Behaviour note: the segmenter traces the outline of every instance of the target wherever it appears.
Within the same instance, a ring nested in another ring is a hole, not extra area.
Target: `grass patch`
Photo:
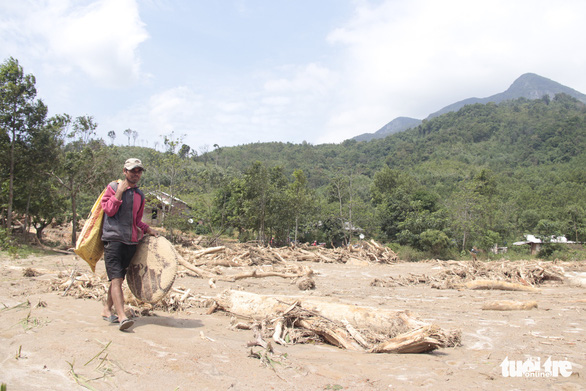
[[[26,258],[30,256],[43,256],[54,255],[55,253],[51,251],[43,249],[39,247],[28,245],[19,245],[8,249],[10,250],[2,249],[0,251],[0,258]]]
[[[31,316],[31,312],[29,311],[27,315],[20,323],[23,327],[25,331],[27,331],[37,327],[40,327],[45,325],[49,322],[47,320],[43,320],[39,318]]]
[[[82,367],[86,367],[93,363],[98,363],[94,369],[94,370],[98,372],[99,376],[92,378],[88,378],[76,372],[74,367],[75,361],[71,362],[67,361],[70,367],[70,374],[79,385],[91,390],[95,390],[95,388],[90,385],[91,382],[97,380],[113,375],[115,367],[124,372],[130,374],[130,373],[122,368],[119,363],[110,359],[107,351],[112,342],[110,341],[96,354],[85,363]]]
[[[27,301],[20,303],[11,307],[4,306],[0,311],[1,312],[17,309],[26,309],[30,308],[31,304],[29,300],[27,298]]]

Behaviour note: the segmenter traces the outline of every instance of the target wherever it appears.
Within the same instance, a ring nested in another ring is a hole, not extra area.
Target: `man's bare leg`
[[[111,292],[112,287],[111,283],[108,289],[107,296],[107,297],[105,301],[104,300],[104,305],[102,311],[102,316],[105,318],[111,318],[112,314],[112,312],[113,302]]]
[[[114,278],[111,282],[109,290],[108,298],[108,302],[112,301],[115,310],[118,316],[120,322],[127,318],[124,309],[124,297],[122,288],[123,278]]]
[[[134,321],[128,318],[125,313],[124,308],[124,296],[122,288],[123,278],[115,278],[111,280],[110,291],[110,295],[120,323],[119,329],[122,331],[126,330],[131,327],[134,323]]]

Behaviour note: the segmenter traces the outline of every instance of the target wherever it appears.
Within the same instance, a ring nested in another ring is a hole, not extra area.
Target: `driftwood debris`
[[[515,291],[536,292],[541,291],[537,288],[520,284],[503,281],[487,280],[473,280],[475,281],[470,281],[464,284],[466,288],[474,290],[496,290]]]
[[[423,353],[434,350],[447,344],[447,342],[440,342],[449,339],[444,331],[438,325],[427,325],[402,334],[383,342],[371,349],[370,352],[377,353]]]
[[[222,246],[210,248],[180,247],[179,252],[191,265],[200,266],[220,265],[230,267],[260,265],[303,261],[333,263],[345,263],[351,260],[363,260],[380,263],[393,263],[398,261],[397,255],[391,250],[372,240],[368,242],[364,241],[354,246],[340,247],[332,249],[328,249],[318,246],[301,245],[281,247],[266,247],[258,245],[243,244],[228,246]]]
[[[211,287],[215,287],[215,281],[233,282],[247,278],[254,278],[277,277],[291,279],[295,279],[299,290],[315,289],[316,284],[312,277],[313,272],[309,266],[303,265],[299,261],[331,263],[345,263],[357,265],[368,264],[373,262],[384,263],[398,262],[398,256],[391,250],[372,240],[368,242],[362,242],[358,245],[331,249],[326,249],[318,246],[300,245],[274,248],[260,246],[256,244],[244,244],[206,248],[195,246],[177,248],[183,258],[179,263],[190,275],[208,279]],[[240,273],[234,275],[235,270]]]
[[[586,288],[586,272],[568,272],[564,274],[564,278],[567,283],[573,286],[582,287]]]
[[[189,271],[195,273],[197,277],[210,279],[212,281],[222,281],[233,282],[247,278],[255,278],[276,277],[294,279],[298,279],[310,276],[314,273],[310,268],[299,265],[289,264],[277,265],[281,268],[266,271],[259,269],[251,269],[235,275],[222,275],[206,270],[203,268],[195,266],[184,260],[180,260],[177,262]],[[212,287],[214,284],[210,284]]]
[[[422,321],[415,315],[409,312],[357,306],[340,303],[335,303],[313,298],[266,296],[242,291],[226,290],[215,298],[218,310],[222,310],[238,317],[257,322],[272,320],[273,332],[267,335],[280,344],[287,339],[293,343],[308,340],[320,340],[345,349],[368,352],[387,353],[420,353],[427,352],[443,347],[457,346],[461,340],[459,331],[446,331],[435,325]]]
[[[137,315],[151,315],[153,310],[160,310],[168,312],[182,311],[192,307],[201,308],[206,308],[211,306],[214,302],[211,298],[201,295],[193,293],[190,289],[186,289],[179,287],[173,287],[169,293],[161,300],[155,304],[145,303],[133,296],[133,295],[125,282],[123,286],[125,297],[125,303],[130,313]],[[69,296],[82,299],[92,299],[100,301],[105,300],[108,288],[108,281],[95,274],[90,275],[77,272],[75,270],[67,276],[61,275],[49,282],[51,291],[62,292],[62,296]]]
[[[482,310],[510,311],[517,310],[530,310],[538,307],[538,303],[535,301],[524,301],[526,302],[507,300],[496,300],[498,301],[493,301],[483,304]]]
[[[549,281],[564,282],[564,269],[560,266],[549,262],[533,261],[518,261],[514,262],[508,261],[477,263],[450,261],[437,261],[441,269],[436,275],[415,274],[411,273],[399,276],[373,279],[371,286],[387,287],[406,286],[421,284],[427,284],[436,289],[489,289],[512,290],[535,292],[540,290],[535,287]]]

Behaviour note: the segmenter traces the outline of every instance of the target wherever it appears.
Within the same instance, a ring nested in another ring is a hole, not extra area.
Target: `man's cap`
[[[135,158],[131,158],[125,161],[124,168],[127,170],[132,170],[137,167],[143,169],[141,170],[145,170],[144,166],[142,164],[141,160]]]

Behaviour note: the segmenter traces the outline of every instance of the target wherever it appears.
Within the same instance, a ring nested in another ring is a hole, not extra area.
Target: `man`
[[[145,233],[155,236],[159,234],[142,221],[144,209],[144,195],[137,185],[145,169],[140,160],[135,158],[126,160],[123,170],[124,180],[111,182],[108,186],[101,200],[101,205],[105,214],[103,223],[102,238],[104,245],[104,257],[107,274],[110,282],[107,298],[102,311],[103,319],[113,323],[119,323],[119,328],[122,332],[133,326],[134,321],[126,316],[124,309],[124,297],[122,286],[129,264],[136,251],[137,245]],[[116,314],[111,313],[113,305]]]
[[[477,259],[478,250],[476,246],[474,246],[470,251],[470,255],[471,253],[473,260],[472,258],[473,265],[476,265]]]

